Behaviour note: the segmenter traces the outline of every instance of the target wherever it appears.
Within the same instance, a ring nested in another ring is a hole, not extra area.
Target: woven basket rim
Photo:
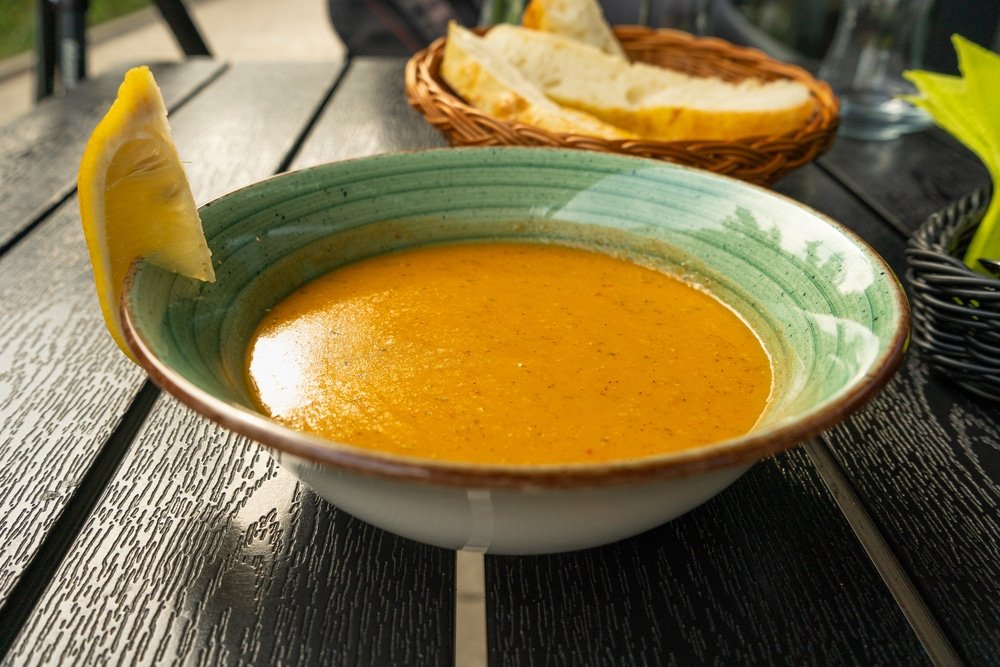
[[[929,216],[911,236],[906,247],[907,272],[913,316],[913,342],[926,356],[930,365],[972,392],[989,399],[1000,400],[1000,308],[1000,280],[971,270],[960,258],[990,201],[990,187],[971,193]]]
[[[917,275],[927,274],[934,265],[936,270],[947,269],[949,274],[969,285],[978,285],[987,289],[1000,291],[1000,279],[976,272],[965,265],[961,257],[990,202],[992,188],[986,187],[970,193],[942,209],[930,214],[911,236],[907,244],[906,253],[911,270]]]
[[[677,30],[639,26],[614,26],[614,32],[629,55],[683,48],[685,54],[698,53],[700,65],[710,67],[724,78],[737,78],[722,65],[752,71],[754,76],[765,79],[786,78],[798,81],[808,88],[814,111],[803,127],[781,134],[762,135],[727,141],[703,140],[662,141],[642,139],[605,139],[581,134],[553,132],[524,124],[494,118],[467,103],[444,82],[440,75],[440,63],[447,37],[438,38],[426,48],[412,56],[407,64],[405,84],[407,99],[430,123],[455,143],[490,145],[481,128],[495,126],[517,134],[525,145],[548,145],[589,149],[666,159],[723,173],[731,172],[716,168],[728,158],[741,163],[733,168],[747,172],[730,174],[766,184],[788,171],[814,159],[832,144],[839,120],[839,101],[828,84],[797,65],[781,62],[754,48],[735,45],[718,37],[699,37]]]

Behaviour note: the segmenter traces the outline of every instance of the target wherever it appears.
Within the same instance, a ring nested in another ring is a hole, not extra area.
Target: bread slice
[[[488,115],[499,119],[520,122],[553,132],[585,135],[608,139],[624,139],[635,138],[634,134],[601,121],[582,111],[560,106],[548,98],[505,59],[486,46],[483,39],[453,22],[449,26],[448,33],[440,70],[442,77],[452,89],[468,102]]]
[[[644,138],[665,141],[688,140],[728,140],[793,131],[804,124],[812,112],[813,106],[808,89],[801,83],[787,79],[768,81],[749,79],[734,84],[715,77],[697,77],[642,63],[630,63],[592,46],[554,34],[512,25],[497,25],[488,32],[483,41],[491,52],[499,54],[547,97],[560,105],[581,111]]]
[[[531,0],[522,16],[522,23],[524,27],[557,34],[595,47],[609,54],[628,60],[627,56],[606,20],[600,7],[596,0]]]

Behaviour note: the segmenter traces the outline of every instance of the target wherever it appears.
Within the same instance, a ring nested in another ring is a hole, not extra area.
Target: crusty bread
[[[603,122],[584,112],[558,105],[547,97],[516,68],[506,60],[486,46],[483,39],[452,22],[449,28],[440,70],[443,78],[454,91],[478,109],[495,118],[520,122],[553,132],[587,135],[607,139],[620,139],[635,138],[634,134]]]
[[[767,82],[754,79],[733,83],[710,77],[692,77],[679,72],[641,63],[630,63],[597,48],[559,35],[512,25],[499,25],[492,28],[483,39],[488,51],[499,54],[547,97],[560,105],[579,110],[644,138],[666,141],[683,140],[731,140],[753,136],[784,133],[799,128],[813,111],[808,89],[801,83],[785,79]]]
[[[524,27],[557,34],[595,47],[605,52],[627,60],[626,54],[604,17],[602,10],[596,0],[531,0],[522,16],[522,23]]]

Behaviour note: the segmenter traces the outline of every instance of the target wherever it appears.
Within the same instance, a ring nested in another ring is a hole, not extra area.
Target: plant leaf
[[[917,88],[920,95],[908,97],[909,102],[926,110],[938,124],[975,153],[987,168],[993,183],[993,199],[972,240],[964,259],[965,264],[974,271],[986,272],[977,261],[981,258],[1000,259],[1000,198],[996,195],[1000,184],[1000,56],[958,35],[953,35],[952,41],[957,53],[961,77],[952,76],[924,71],[909,71],[904,74]]]
[[[908,71],[903,75],[916,86],[921,95],[906,97],[907,101],[928,111],[937,123],[971,149],[984,161],[989,153],[986,143],[982,139],[982,133],[978,127],[978,123],[966,111],[969,97],[965,81],[960,77],[924,71]]]

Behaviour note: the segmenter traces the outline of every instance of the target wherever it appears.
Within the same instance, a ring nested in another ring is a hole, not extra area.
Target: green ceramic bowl
[[[540,553],[588,547],[626,537],[664,522],[714,496],[760,458],[793,445],[843,419],[883,386],[899,364],[908,340],[909,311],[897,278],[875,252],[851,232],[796,202],[733,179],[654,161],[585,151],[515,148],[462,148],[382,156],[326,165],[272,178],[206,204],[200,211],[218,275],[215,283],[205,284],[138,262],[121,301],[129,346],[155,381],[190,407],[270,448],[279,461],[339,507],[383,528],[432,544],[505,553]],[[257,413],[244,377],[244,354],[252,330],[264,312],[302,284],[348,262],[409,246],[470,239],[516,239],[563,243],[635,258],[703,286],[738,312],[755,329],[773,360],[775,383],[769,407],[757,427],[746,436],[684,452],[609,464],[521,467],[442,463],[379,453],[290,430]]]

